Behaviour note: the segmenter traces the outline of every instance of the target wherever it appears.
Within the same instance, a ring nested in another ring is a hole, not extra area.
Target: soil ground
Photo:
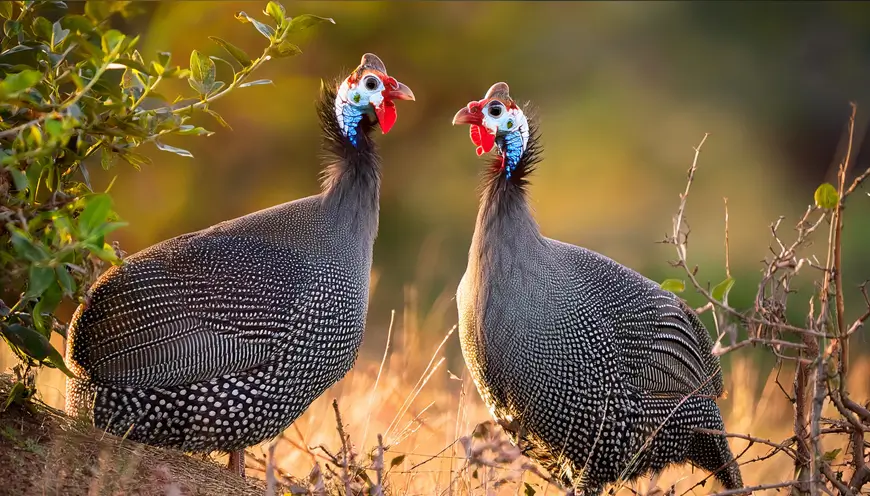
[[[0,416],[0,495],[20,496],[33,494],[74,496],[121,495],[163,496],[202,495],[264,495],[266,485],[259,479],[241,479],[211,460],[189,456],[181,452],[157,448],[118,438],[68,417],[53,409],[36,403],[27,408],[12,404]],[[0,375],[0,398],[6,400],[12,381],[8,375]]]

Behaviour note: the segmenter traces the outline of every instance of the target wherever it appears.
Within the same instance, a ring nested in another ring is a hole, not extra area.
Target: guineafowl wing
[[[711,354],[712,344],[708,332],[692,310],[672,293],[661,289],[653,281],[648,282],[645,312],[653,317],[647,322],[629,321],[622,334],[625,340],[632,345],[627,348],[626,360],[628,367],[634,371],[632,382],[644,391],[655,394],[671,394],[683,396],[690,394],[720,396],[722,388],[722,378],[718,359]]]
[[[230,235],[214,229],[171,239],[131,256],[123,265],[111,268],[93,287],[88,302],[79,309],[70,330],[70,357],[94,382],[125,386],[169,387],[245,370],[266,361],[288,341],[287,334],[299,331],[308,288],[317,275],[314,266],[297,253],[277,247],[259,238]]]
[[[717,396],[721,393],[722,382],[718,359],[711,353],[712,343],[707,331],[694,313],[675,294],[664,290],[655,282],[605,256],[584,248],[572,247],[578,263],[577,278],[579,282],[578,294],[588,295],[592,301],[583,304],[594,309],[599,328],[607,330],[607,339],[616,348],[616,356],[623,373],[630,383],[639,390],[648,394],[682,396],[693,394]]]

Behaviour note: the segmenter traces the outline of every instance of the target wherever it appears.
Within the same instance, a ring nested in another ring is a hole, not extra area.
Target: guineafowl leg
[[[245,449],[233,451],[229,453],[229,459],[227,468],[231,471],[239,475],[240,477],[245,478]]]

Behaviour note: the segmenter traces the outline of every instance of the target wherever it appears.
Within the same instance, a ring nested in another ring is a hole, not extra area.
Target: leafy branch
[[[86,2],[83,15],[69,14],[63,2],[43,1],[0,2],[4,38],[0,38],[0,335],[21,361],[16,371],[18,381],[9,400],[18,402],[33,395],[35,371],[42,365],[59,368],[69,375],[60,353],[49,344],[53,332],[65,336],[67,326],[54,313],[63,299],[79,302],[107,264],[120,264],[124,253],[105,237],[125,225],[114,210],[109,189],[98,193],[91,184],[89,170],[96,158],[104,170],[114,167],[119,157],[137,169],[151,163],[149,158],[135,150],[143,144],[152,142],[161,150],[191,157],[191,152],[162,143],[164,136],[210,136],[213,132],[188,123],[196,111],[206,112],[228,128],[226,121],[208,105],[237,89],[270,82],[248,80],[269,59],[300,54],[301,50],[287,40],[294,34],[313,25],[333,20],[305,14],[291,19],[279,2],[269,1],[264,12],[275,22],[271,26],[241,12],[235,17],[253,26],[269,40],[261,55],[253,59],[235,45],[216,37],[210,38],[230,54],[236,65],[218,57],[208,57],[194,49],[187,69],[171,64],[171,53],[161,52],[147,61],[136,48],[139,38],[111,28],[113,15],[134,16],[140,7],[130,2]],[[195,97],[178,96],[172,103],[155,90],[166,79],[186,79],[195,92]],[[215,60],[228,64],[233,70],[233,79],[227,83],[216,79]]]

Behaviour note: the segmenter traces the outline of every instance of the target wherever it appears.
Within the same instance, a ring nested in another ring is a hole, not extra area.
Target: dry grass
[[[341,470],[319,446],[335,452],[341,444],[331,410],[332,398],[338,398],[345,428],[357,454],[369,454],[377,444],[375,433],[384,433],[387,467],[394,464],[385,477],[392,495],[456,494],[525,494],[527,483],[539,494],[560,494],[559,490],[530,471],[527,463],[506,441],[499,427],[489,424],[489,428],[477,426],[490,418],[467,374],[454,375],[443,367],[443,348],[436,352],[439,343],[418,343],[408,347],[393,347],[378,381],[378,361],[362,361],[344,381],[321,397],[275,444],[276,466],[281,470],[303,478],[315,463],[323,467],[333,466],[341,480]],[[727,396],[720,404],[728,431],[779,442],[792,436],[793,407],[776,384],[776,370],[761,370],[745,352],[734,357],[726,379]],[[781,452],[767,457],[774,449],[762,443],[732,438],[732,449],[740,458],[745,483],[749,486],[792,479],[794,469],[791,459]],[[675,494],[707,494],[719,487],[702,471],[683,466],[668,469],[654,481],[646,478],[616,494],[655,494],[656,487],[666,490],[674,486]],[[851,387],[855,398],[865,401],[870,395],[870,384],[860,378],[870,377],[870,360],[856,361]],[[844,447],[847,441],[844,436],[841,446],[825,446],[826,451]],[[794,374],[784,369],[780,377],[787,378]],[[249,469],[249,473],[264,474],[258,469]]]
[[[416,293],[409,289],[404,310],[391,329],[370,329],[366,337],[366,351],[350,374],[311,405],[307,412],[275,442],[248,449],[248,478],[266,479],[267,464],[274,467],[274,480],[301,494],[343,494],[348,490],[364,495],[382,477],[384,495],[526,495],[530,487],[538,495],[564,493],[540,476],[540,471],[518,453],[491,419],[459,359],[457,334],[451,329],[456,314],[450,294],[446,293],[425,313],[418,312]],[[45,488],[45,494],[266,494],[265,486],[254,486],[246,491],[229,488],[236,480],[212,464],[171,452],[162,452],[133,443],[93,442],[94,436],[64,427],[64,422],[47,416],[48,421],[23,423],[18,432],[32,432],[39,441],[36,454],[7,436],[0,438],[0,466],[15,467],[2,457],[19,457],[31,466],[22,473],[13,467],[5,479],[25,488]],[[793,408],[775,382],[776,370],[760,369],[749,350],[729,354],[731,362],[725,379],[727,394],[719,401],[728,431],[779,442],[792,436]],[[745,484],[753,485],[789,480],[794,476],[791,458],[762,443],[732,438],[731,447],[740,458]],[[674,494],[709,494],[719,488],[708,475],[687,465],[669,469],[654,480],[646,479],[622,488],[617,494],[657,494],[674,486]],[[855,360],[850,387],[855,399],[863,403],[870,397],[870,384],[860,378],[870,377],[870,359]],[[62,407],[63,376],[48,370],[38,382],[45,400],[55,407]],[[349,456],[344,456],[332,401],[337,400]],[[379,433],[383,437],[384,458],[377,457]],[[166,492],[172,481],[183,485],[178,493]],[[793,373],[784,369],[780,375],[786,383]],[[453,371],[447,369],[448,357],[459,366]],[[825,446],[826,451],[845,447],[845,437],[841,446]],[[141,464],[145,453],[153,463]],[[772,489],[754,494],[775,494]],[[93,492],[93,483],[104,487]],[[4,416],[2,426],[11,425]]]

